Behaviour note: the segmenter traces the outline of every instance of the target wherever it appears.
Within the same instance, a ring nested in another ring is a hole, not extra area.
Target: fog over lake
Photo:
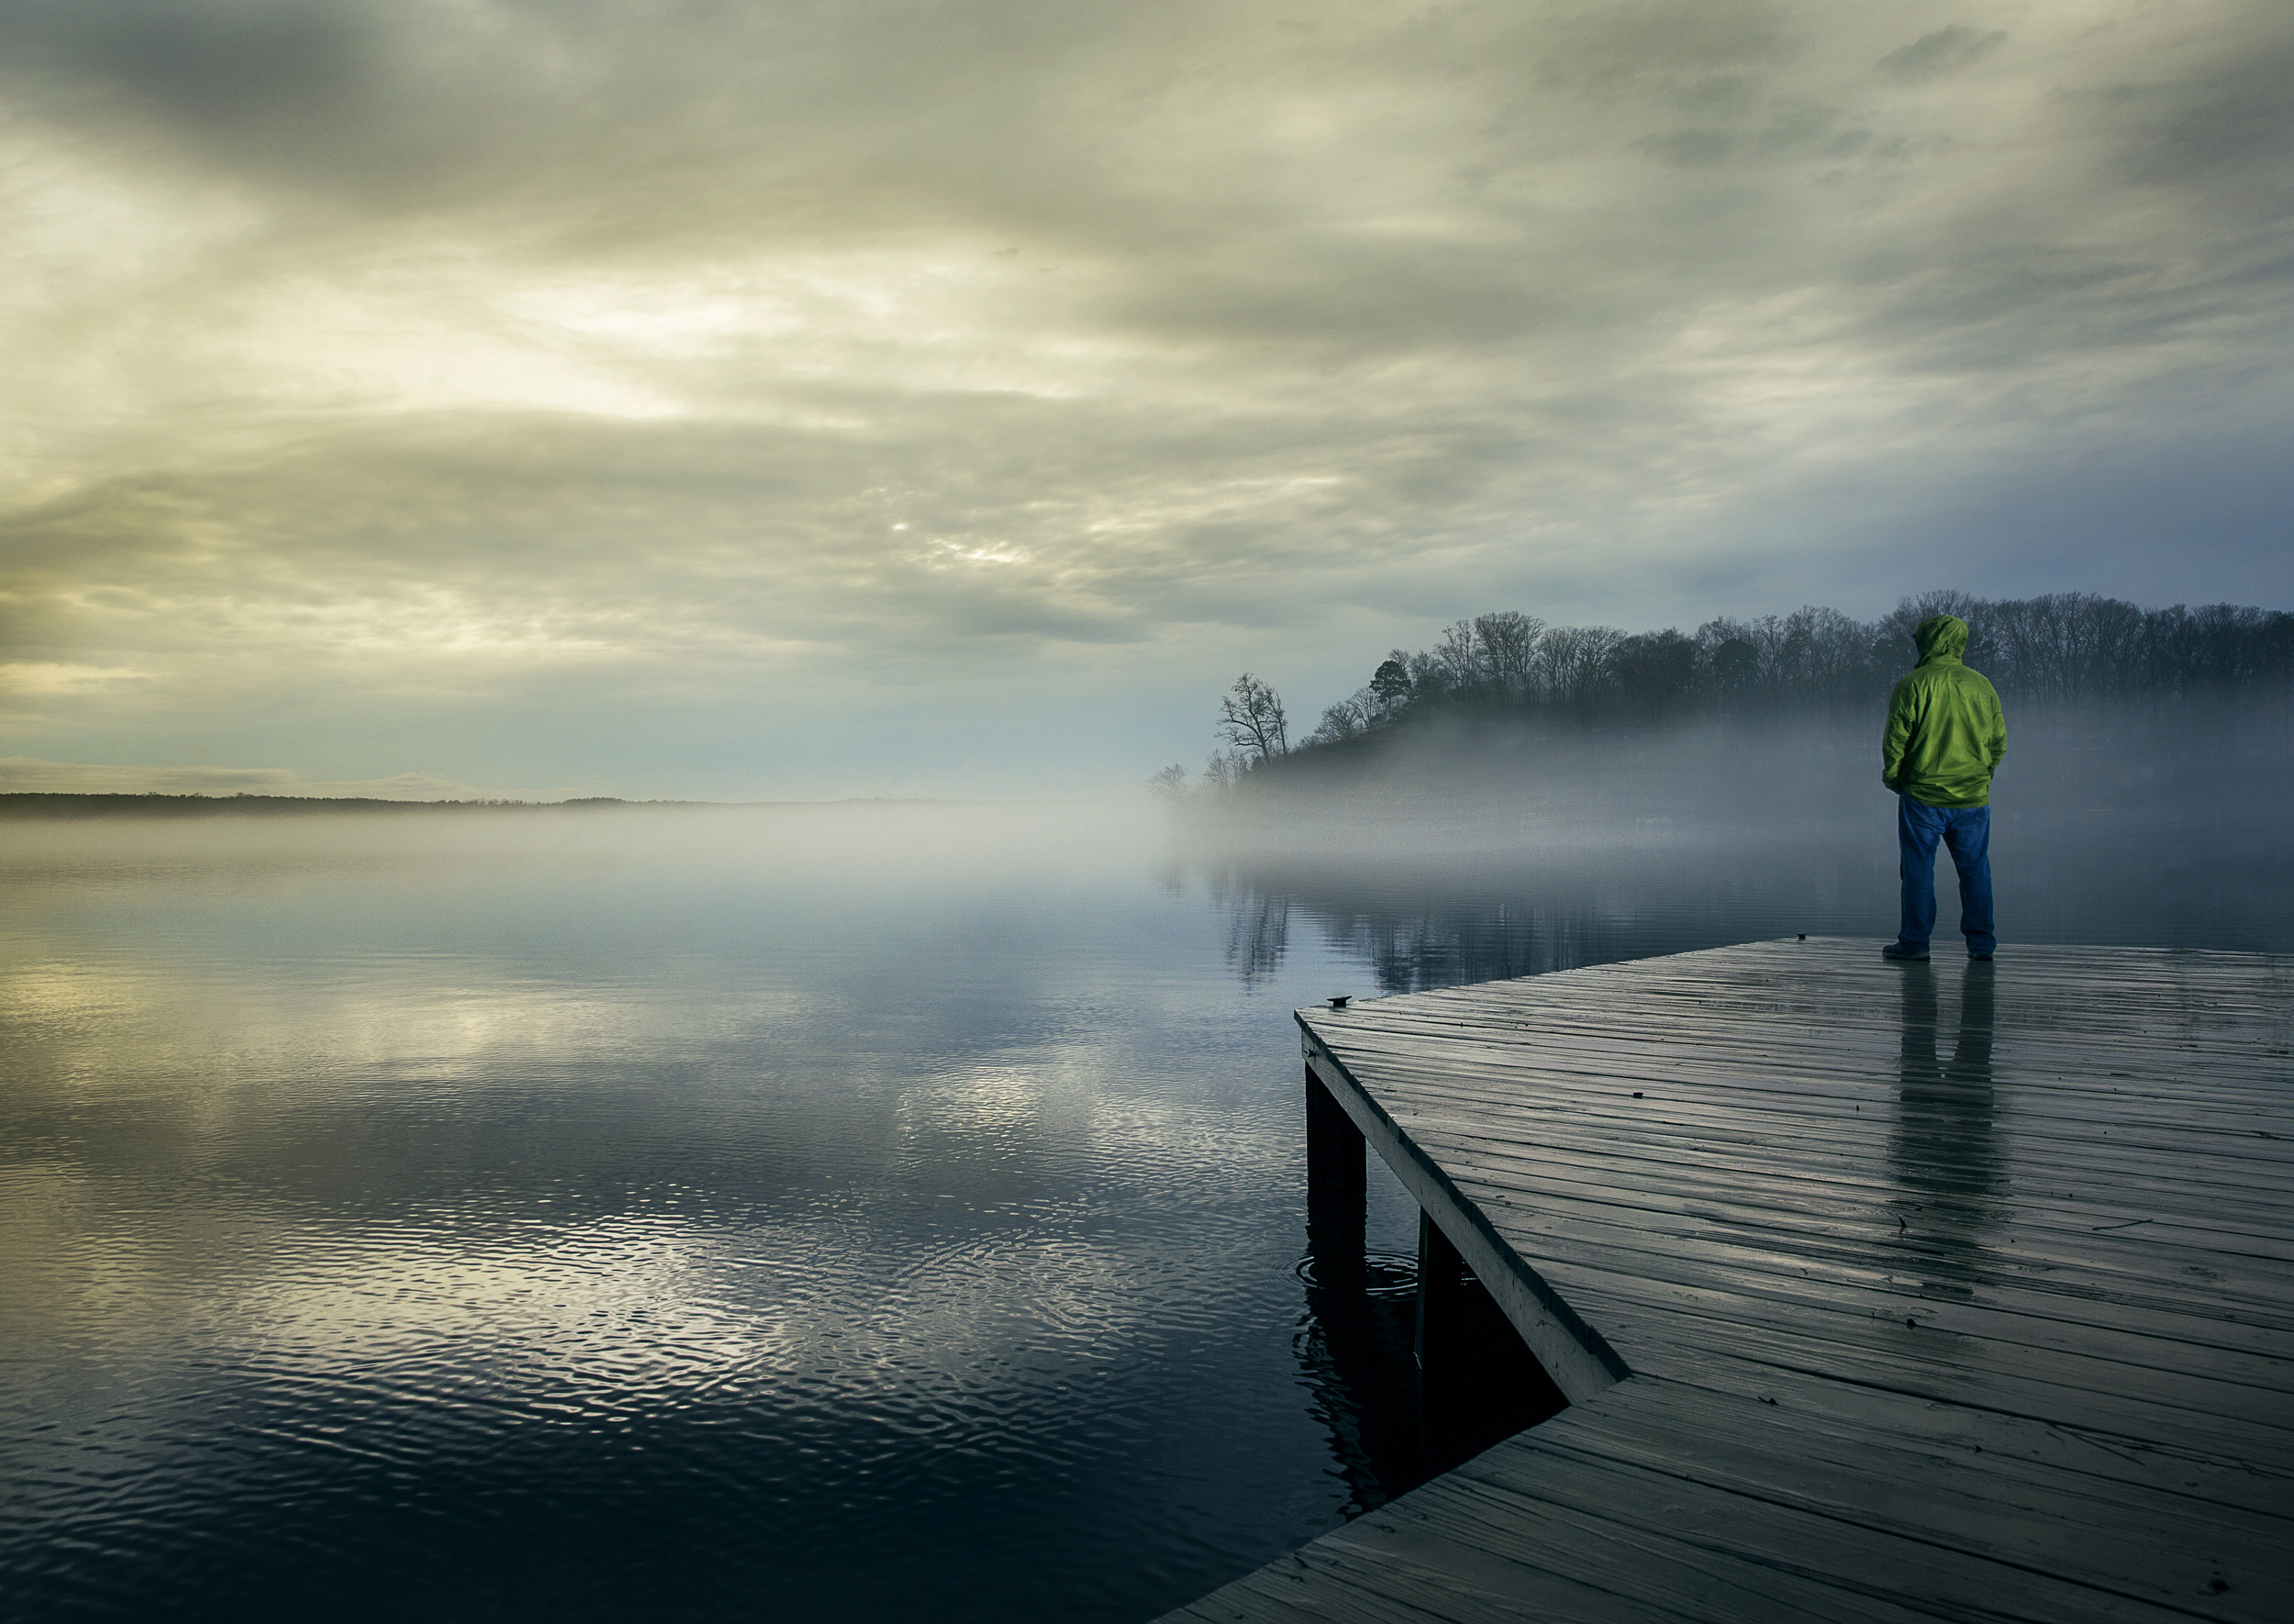
[[[1506,738],[1251,806],[856,806],[560,809],[317,818],[11,822],[0,858],[0,1589],[26,1617],[711,1618],[769,1607],[777,1616],[1143,1618],[1274,1557],[1438,1466],[1390,1321],[1339,1322],[1305,1277],[1296,1006],[1788,934],[1889,935],[1896,882],[1891,811],[1861,735],[1708,730]],[[1996,787],[2001,953],[2071,940],[2294,951],[2282,714],[2144,723],[2070,717],[2021,730]],[[1416,1218],[1398,1187],[1377,1184],[1371,1233],[1386,1301],[1400,1302]]]

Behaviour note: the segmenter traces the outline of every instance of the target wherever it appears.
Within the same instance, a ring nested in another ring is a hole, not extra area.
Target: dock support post
[[[1366,1194],[1366,1144],[1363,1135],[1309,1066],[1305,1074],[1308,1247],[1314,1260],[1316,1278],[1325,1285],[1357,1285],[1362,1281],[1364,1262]]]
[[[1446,1373],[1456,1362],[1463,1261],[1459,1252],[1425,1210],[1420,1210],[1415,1351],[1422,1374],[1431,1378]]]

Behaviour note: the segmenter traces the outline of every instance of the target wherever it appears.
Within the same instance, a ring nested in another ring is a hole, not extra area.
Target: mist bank
[[[1266,761],[1219,789],[1172,797],[1175,826],[1190,850],[1277,855],[1321,851],[1365,856],[1672,845],[1720,838],[1741,844],[1802,844],[1846,830],[1892,840],[1893,795],[1879,783],[1880,710],[1863,715],[1695,716],[1663,721],[1453,713]],[[2008,756],[1993,784],[1994,816],[2009,832],[2047,824],[2137,842],[2197,840],[2277,863],[2294,859],[2282,809],[2294,780],[2294,709],[2275,695],[2195,695],[2167,704],[2090,702],[2010,706]]]
[[[1970,628],[1964,662],[1991,679],[2006,704],[2010,745],[1994,795],[2010,819],[2133,819],[2157,835],[2182,830],[2275,854],[2284,849],[2275,808],[2294,779],[2294,613],[2227,604],[2153,608],[2083,592],[1996,601],[1946,589],[1903,599],[1890,614],[1865,623],[1823,606],[1629,635],[1611,628],[1555,626],[1517,610],[1457,620],[1431,651],[1394,650],[1360,691],[1327,709],[1318,729],[1294,743],[1284,701],[1270,684],[1246,673],[1219,703],[1222,743],[1196,784],[1175,764],[1153,779],[1194,847],[1283,853],[1333,847],[1366,853],[1693,840],[1725,829],[1732,840],[1806,841],[1817,829],[1861,827],[1885,817],[1890,794],[1878,782],[1878,740],[1892,684],[1918,662],[1913,629],[1932,615],[1955,615]]]
[[[611,871],[674,885],[730,884],[759,875],[797,876],[802,884],[865,889],[906,884],[1021,886],[1050,877],[1090,876],[1153,862],[1163,832],[1153,809],[1138,799],[1116,805],[873,801],[740,805],[685,803],[489,808],[462,815],[432,804],[434,816],[371,807],[299,815],[17,818],[0,841],[0,906],[76,908],[93,889],[162,880],[228,896],[344,872],[451,875],[458,908],[493,886]]]
[[[1701,717],[1658,724],[1455,717],[1285,758],[1223,788],[1173,800],[1174,884],[1201,884],[1221,907],[1232,972],[1256,983],[1311,942],[1369,965],[1377,992],[1409,992],[1797,933],[1888,939],[1898,923],[1896,797],[1879,783],[1879,715],[1854,718]],[[2121,703],[2009,707],[2009,753],[1992,784],[1992,852],[2000,934],[2010,951],[2052,941],[2294,952],[2294,831],[2283,810],[2294,781],[2294,726],[2283,703],[2221,696],[2163,706]],[[1949,862],[1938,879],[1946,932],[1954,918]]]

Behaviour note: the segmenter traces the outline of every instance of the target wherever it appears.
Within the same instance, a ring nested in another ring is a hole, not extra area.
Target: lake
[[[7,825],[0,889],[0,1596],[21,1618],[1147,1618],[1328,1529],[1475,1445],[1417,1410],[1406,1325],[1416,1215],[1390,1181],[1374,1181],[1369,1299],[1329,1302],[1304,1257],[1297,1006],[1805,931],[1882,938],[1892,929],[1894,848],[1886,824],[1716,841],[1641,824],[1596,840],[1421,857],[1336,847],[1188,852],[1146,811],[860,804],[825,808],[566,810]],[[2051,940],[2294,949],[2294,870],[2275,823],[2244,845],[2196,829],[2167,853],[2146,829],[2003,823],[1998,842],[2003,953]]]

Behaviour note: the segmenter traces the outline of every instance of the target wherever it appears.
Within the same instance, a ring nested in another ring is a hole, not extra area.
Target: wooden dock
[[[1886,964],[1873,941],[1768,942],[1303,1012],[1316,1248],[1359,1257],[1364,1141],[1420,1202],[1431,1251],[1460,1253],[1572,1402],[1564,1411],[1388,1505],[1166,1617],[1175,1620],[2294,1620],[2294,958],[2113,949],[2009,948],[1995,963]]]

